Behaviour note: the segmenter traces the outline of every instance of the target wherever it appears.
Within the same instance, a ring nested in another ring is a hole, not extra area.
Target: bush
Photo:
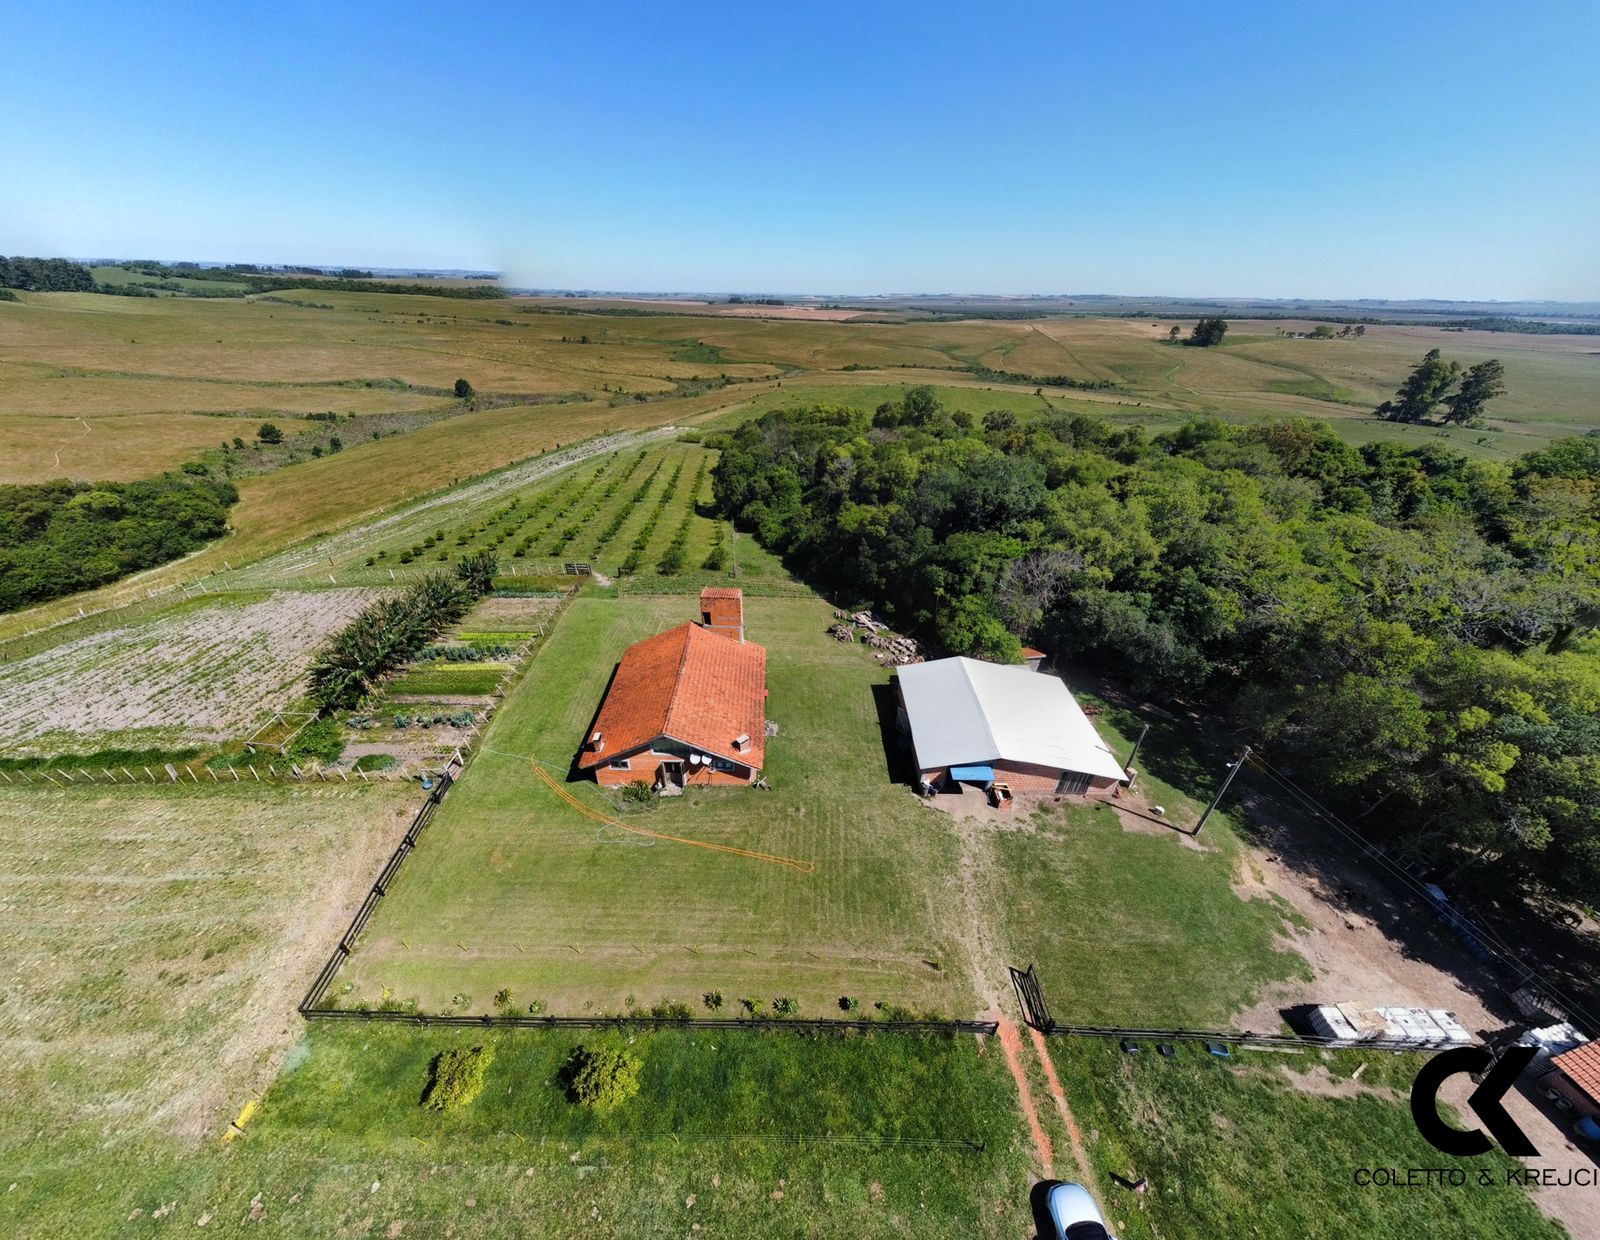
[[[625,803],[637,806],[652,804],[655,795],[650,785],[642,781],[635,781],[622,786],[620,793],[622,799]]]
[[[708,991],[703,994],[702,999],[704,1005],[709,1011],[716,1012],[723,1007],[724,1000],[721,991]]]
[[[398,764],[397,758],[393,754],[376,753],[364,755],[357,759],[353,768],[358,771],[381,771],[395,768]]]
[[[655,1018],[664,1020],[687,1021],[692,1018],[692,1011],[686,1003],[679,1001],[668,1001],[664,1000],[650,1008],[650,1015]]]
[[[441,1112],[459,1109],[469,1105],[482,1091],[487,1070],[495,1056],[491,1046],[476,1046],[469,1048],[452,1048],[435,1056],[430,1065],[430,1078],[421,1101],[425,1108]]]
[[[473,397],[474,393],[474,389],[468,380],[464,378],[458,378],[454,384],[453,390],[454,396],[458,399],[469,399]]]
[[[794,999],[783,995],[773,1000],[773,1011],[779,1016],[792,1016],[798,1013],[799,1007],[798,1002]]]
[[[639,1075],[643,1066],[642,1061],[630,1052],[606,1046],[579,1046],[572,1054],[562,1073],[563,1086],[572,1102],[602,1111],[612,1110],[639,1093]]]
[[[289,746],[288,756],[293,759],[315,759],[325,764],[337,761],[343,751],[345,744],[339,722],[330,718],[316,719],[304,728]]]
[[[271,422],[263,422],[258,429],[257,440],[264,444],[281,444],[284,439],[283,431]]]

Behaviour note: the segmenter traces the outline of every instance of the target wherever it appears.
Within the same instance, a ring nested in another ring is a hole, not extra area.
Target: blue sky
[[[271,4],[15,4],[5,10],[6,71],[0,75],[0,252],[506,269],[526,285],[641,290],[1116,292],[1132,294],[1600,299],[1600,3],[1241,3],[775,4],[331,4],[278,0]]]

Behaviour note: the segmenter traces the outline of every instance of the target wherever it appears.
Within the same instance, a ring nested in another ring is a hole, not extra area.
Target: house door
[[[666,760],[661,763],[659,772],[661,780],[664,786],[672,786],[680,788],[684,786],[684,778],[683,773],[684,765],[682,761]]]
[[[1057,795],[1061,794],[1082,796],[1086,794],[1091,784],[1091,776],[1083,773],[1068,771],[1062,771],[1056,790]]]

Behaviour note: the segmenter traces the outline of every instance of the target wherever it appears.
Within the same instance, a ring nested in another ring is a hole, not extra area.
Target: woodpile
[[[828,631],[837,641],[854,643],[858,640],[857,628],[866,630],[859,640],[874,650],[874,656],[881,665],[889,667],[922,662],[924,657],[917,642],[910,637],[893,634],[885,623],[867,611],[850,614],[835,610],[835,622]]]

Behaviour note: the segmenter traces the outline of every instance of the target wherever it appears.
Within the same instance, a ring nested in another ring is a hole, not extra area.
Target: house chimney
[[[740,641],[744,640],[743,598],[741,589],[708,587],[701,593],[701,623],[703,627],[735,638]]]
[[[590,747],[593,752],[598,753],[603,751],[604,745],[602,733],[599,731],[595,731],[590,738]]]

